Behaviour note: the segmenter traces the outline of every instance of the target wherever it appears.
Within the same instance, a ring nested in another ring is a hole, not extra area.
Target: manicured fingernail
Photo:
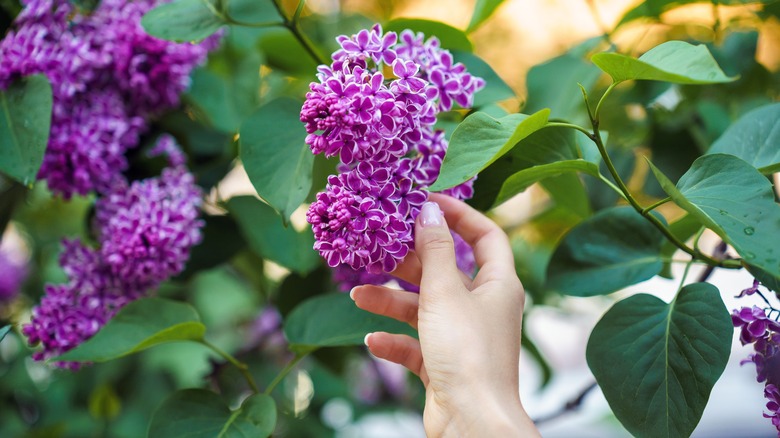
[[[355,299],[354,294],[357,288],[357,287],[358,286],[354,287],[350,290],[349,295],[352,300],[355,301]]]
[[[437,203],[433,202],[425,202],[422,207],[420,212],[421,220],[421,224],[423,227],[432,226],[441,226],[443,223],[442,214],[440,209]]]
[[[369,338],[370,337],[372,333],[369,333],[365,335],[364,339],[364,343],[367,347],[368,346],[368,342]]]

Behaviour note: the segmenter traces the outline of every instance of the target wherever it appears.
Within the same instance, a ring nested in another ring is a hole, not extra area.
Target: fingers
[[[429,294],[436,296],[449,290],[463,289],[463,285],[460,280],[460,272],[457,267],[453,241],[446,221],[438,205],[434,202],[426,202],[422,207],[416,221],[415,236],[415,251],[422,265],[421,288],[422,293]]]
[[[449,226],[463,238],[474,250],[476,261],[481,271],[494,272],[500,275],[515,274],[513,254],[507,236],[499,226],[481,213],[462,202],[445,195],[431,193],[429,199],[439,204],[447,219]]]
[[[407,335],[392,334],[384,332],[376,332],[366,335],[365,343],[369,350],[374,356],[402,365],[408,369],[423,380],[424,386],[428,384],[427,377],[424,370],[422,354],[419,341]]]
[[[366,285],[353,288],[349,295],[355,302],[358,307],[369,312],[389,317],[408,324],[417,330],[419,296],[415,293],[391,289],[386,287],[374,285]]]

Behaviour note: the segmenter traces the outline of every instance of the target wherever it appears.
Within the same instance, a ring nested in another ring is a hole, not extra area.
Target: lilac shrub
[[[162,137],[154,152],[168,152],[171,166],[163,170],[160,176],[130,183],[120,179],[95,205],[95,225],[99,244],[98,248],[92,248],[77,240],[65,240],[60,262],[68,278],[68,283],[47,286],[40,304],[32,310],[32,321],[22,329],[30,344],[41,344],[43,349],[32,355],[38,361],[58,356],[82,343],[91,337],[126,304],[146,295],[163,281],[181,272],[189,256],[190,248],[200,242],[203,221],[198,218],[202,195],[192,176],[182,164],[181,153],[174,145],[171,137]],[[78,367],[78,363],[56,363],[60,366]]]
[[[212,37],[199,44],[178,44],[157,39],[146,34],[140,24],[142,15],[160,3],[156,0],[103,0],[92,13],[83,14],[68,0],[27,0],[13,27],[0,43],[0,88],[6,88],[14,79],[33,74],[45,74],[53,86],[53,109],[50,138],[38,177],[46,180],[51,190],[66,197],[76,194],[85,195],[93,191],[106,192],[122,179],[121,173],[128,166],[124,153],[138,144],[139,135],[146,131],[148,117],[179,104],[179,94],[189,86],[190,71],[205,60],[207,54],[218,42],[218,37]]]
[[[484,86],[484,81],[469,74],[462,64],[453,62],[452,54],[442,48],[435,37],[426,41],[421,33],[402,32],[400,40],[394,32],[384,33],[378,24],[371,29],[336,38],[341,48],[333,53],[331,65],[318,67],[318,82],[311,83],[300,117],[308,132],[306,141],[313,153],[340,158],[339,174],[330,176],[325,191],[319,193],[306,214],[315,236],[315,248],[333,269],[338,267],[335,277],[341,288],[348,289],[356,283],[383,283],[413,246],[414,221],[428,195],[424,190],[438,178],[447,145],[443,131],[433,129],[437,113],[452,109],[453,101],[466,108],[472,104],[474,94]],[[473,194],[473,180],[444,192],[460,199],[469,199]],[[385,71],[392,71],[392,76],[384,77]]]

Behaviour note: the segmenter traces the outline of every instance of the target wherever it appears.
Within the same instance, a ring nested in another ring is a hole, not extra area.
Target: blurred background
[[[553,105],[553,116],[575,121],[585,120],[578,81],[597,97],[609,83],[587,60],[590,54],[610,49],[636,56],[665,40],[676,39],[707,44],[726,73],[742,76],[728,88],[671,86],[649,82],[620,86],[603,112],[611,152],[642,201],[663,198],[638,156],[649,155],[669,175],[676,178],[741,114],[780,97],[780,2],[731,1],[729,6],[704,2],[653,2],[636,19],[626,20],[643,2],[628,0],[506,0],[486,22],[470,34],[475,53],[488,63],[518,96],[500,103],[504,111],[529,113]],[[583,298],[563,297],[544,288],[545,268],[557,240],[582,217],[547,188],[535,186],[490,213],[508,232],[515,247],[518,271],[530,295],[525,317],[525,331],[530,346],[522,351],[520,392],[526,409],[546,437],[629,437],[612,413],[587,366],[584,353],[588,335],[602,314],[616,301],[635,292],[653,293],[668,302],[675,294],[684,265],[672,264],[669,279],[658,277],[607,297]],[[224,366],[201,345],[173,344],[73,373],[32,361],[22,338],[13,332],[0,345],[0,436],[144,437],[151,412],[174,389],[202,386],[237,392],[235,371]],[[424,394],[418,381],[397,366],[372,358],[359,347],[322,350],[284,380],[278,395],[285,401],[277,435],[296,437],[415,437],[423,435],[421,412]],[[189,271],[162,287],[162,296],[185,297],[198,309],[216,343],[250,363],[259,381],[268,382],[288,359],[279,323],[311,281],[323,282],[328,273],[321,269],[303,279],[235,244],[225,262],[195,273]],[[28,266],[22,294],[0,302],[0,321],[24,322],[46,284],[64,279],[56,261],[62,236],[88,236],[84,220],[90,215],[91,199],[78,197],[68,202],[54,198],[39,184],[16,211],[2,241],[0,253],[14,264]],[[309,0],[302,25],[316,43],[331,49],[334,36],[400,17],[438,20],[461,30],[469,26],[474,0]],[[764,408],[763,385],[756,382],[754,365],[738,365],[751,352],[734,339],[730,363],[715,387],[695,437],[774,437],[777,431],[761,414]],[[232,49],[213,54],[206,69],[225,75],[243,56],[240,41],[255,40],[266,63],[259,71],[259,100],[270,97],[281,88],[303,92],[314,72],[286,72],[272,35],[242,28],[230,34]],[[194,170],[202,177],[214,179],[208,210],[220,222],[218,200],[255,192],[243,169],[229,157],[217,171],[213,160]],[[711,275],[729,309],[760,303],[734,297],[754,280],[747,272],[718,270]],[[616,197],[585,179],[582,200],[588,213],[616,203]],[[711,252],[719,242],[716,235],[704,234],[701,247]],[[670,220],[682,215],[669,203],[659,210]],[[186,100],[197,113],[198,97],[194,90]],[[303,207],[292,220],[297,227],[304,227]],[[228,227],[222,245],[232,245]],[[296,1],[284,1],[288,11],[295,8]],[[689,278],[704,274],[694,266]]]

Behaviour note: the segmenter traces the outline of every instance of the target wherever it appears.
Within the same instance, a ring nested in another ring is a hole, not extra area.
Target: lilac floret
[[[766,407],[769,412],[763,414],[765,418],[769,418],[778,431],[778,437],[780,437],[780,390],[775,384],[768,384],[765,388],[765,397],[768,401]]]

